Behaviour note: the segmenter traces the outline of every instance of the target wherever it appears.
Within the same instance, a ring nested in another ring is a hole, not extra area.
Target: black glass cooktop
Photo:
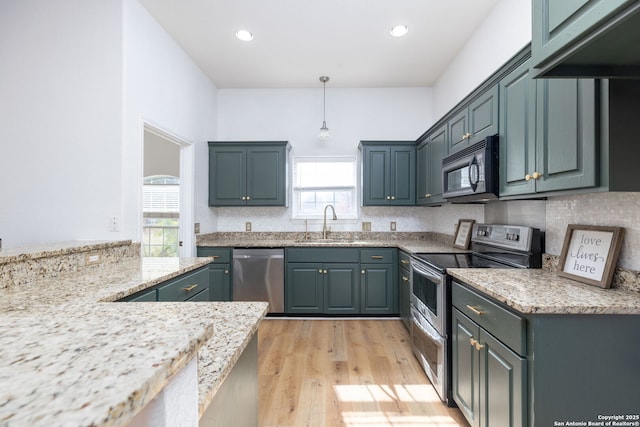
[[[499,254],[500,262],[475,253],[419,253],[413,256],[423,261],[432,267],[443,272],[449,268],[514,268],[523,264],[522,256],[516,255],[510,254],[512,257],[517,256],[517,259],[513,259],[505,258],[505,254]]]

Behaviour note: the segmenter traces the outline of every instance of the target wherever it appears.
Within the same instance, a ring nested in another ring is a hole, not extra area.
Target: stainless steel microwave
[[[499,194],[499,185],[498,172],[499,168],[498,157],[498,135],[492,135],[460,151],[448,156],[443,159],[443,197],[453,203],[459,202],[463,203],[477,201],[486,201],[497,198]]]

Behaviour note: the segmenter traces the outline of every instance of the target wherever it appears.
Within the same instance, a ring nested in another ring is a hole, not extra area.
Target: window
[[[142,244],[143,256],[148,257],[173,257],[178,256],[179,242],[179,178],[170,176],[151,176],[144,179],[143,194],[143,240]]]
[[[357,165],[355,157],[293,157],[293,211],[292,215],[293,219],[322,218],[325,206],[329,204],[333,205],[339,218],[346,219],[357,219],[357,195],[356,191]]]

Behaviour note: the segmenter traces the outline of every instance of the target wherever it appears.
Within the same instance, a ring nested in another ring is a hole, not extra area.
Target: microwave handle
[[[475,193],[480,178],[479,167],[476,156],[473,157],[468,166],[468,177],[471,188]]]

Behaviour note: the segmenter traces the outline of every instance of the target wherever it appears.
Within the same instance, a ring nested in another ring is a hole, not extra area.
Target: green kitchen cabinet
[[[203,267],[173,279],[165,282],[157,287],[158,301],[185,301],[209,287],[209,271],[207,267]]]
[[[475,143],[483,140],[488,136],[493,135],[498,133],[498,96],[499,90],[496,84],[486,91],[478,95],[448,120],[448,153],[452,154],[461,150]]]
[[[197,257],[212,257],[212,262],[208,265],[209,271],[209,296],[211,301],[233,301],[232,286],[232,248],[197,247]]]
[[[288,142],[209,142],[209,206],[286,206],[286,188],[288,153],[290,147]]]
[[[417,196],[416,200],[418,205],[440,205],[446,201],[442,196],[443,191],[442,184],[442,160],[448,153],[448,127],[443,125],[429,133],[426,137],[421,138],[417,150],[417,162],[416,173],[417,181],[416,185],[417,191]]]
[[[287,314],[357,314],[359,310],[360,295],[359,290],[359,249],[355,248],[286,248],[286,254],[287,264],[285,282],[285,305]]]
[[[157,291],[155,288],[148,290],[138,293],[131,297],[123,299],[124,301],[133,302],[146,302],[153,301],[153,302],[157,301]]]
[[[360,250],[360,264],[361,274],[360,285],[361,289],[360,294],[360,309],[362,314],[396,314],[399,312],[398,305],[397,259],[397,249],[389,248],[368,248]]]
[[[412,291],[411,288],[411,284],[410,255],[403,251],[399,251],[398,256],[399,261],[398,266],[398,277],[397,281],[399,289],[398,291],[399,295],[399,306],[400,316],[407,330],[411,331],[411,314],[410,303]]]
[[[415,142],[411,141],[398,142],[384,141],[361,141],[360,146],[362,153],[362,164],[363,206],[415,205],[416,201],[415,173],[416,165],[416,151]]]
[[[590,79],[531,79],[530,61],[526,61],[500,81],[500,197],[596,187],[598,183],[597,155],[599,148],[596,126],[599,119],[599,111],[596,102],[599,86],[597,81]]]
[[[532,41],[533,77],[640,77],[640,6],[640,2],[633,0],[533,0],[532,19]]]
[[[324,314],[356,314],[359,310],[358,263],[287,263],[287,313],[309,314],[313,313]]]
[[[454,400],[469,423],[473,427],[503,426],[508,427],[527,427],[526,397],[527,393],[527,362],[526,355],[520,355],[496,337],[511,339],[517,343],[525,338],[524,325],[525,320],[492,303],[454,282],[452,292],[452,394]],[[521,351],[525,348],[516,345]],[[468,317],[465,313],[469,313],[473,318]]]

